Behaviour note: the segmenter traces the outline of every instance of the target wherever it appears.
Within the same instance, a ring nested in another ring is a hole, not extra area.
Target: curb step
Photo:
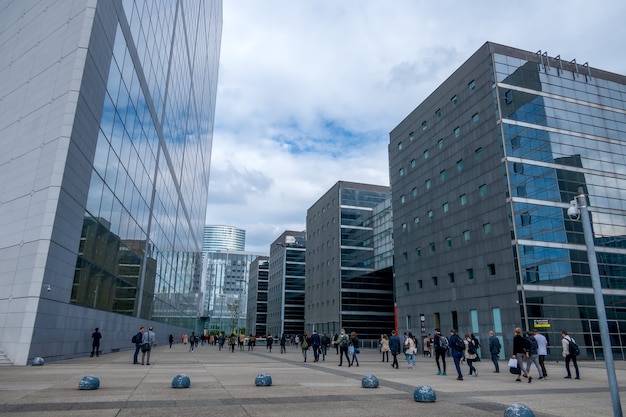
[[[13,366],[13,364],[9,359],[4,353],[5,352],[0,351],[0,366]]]

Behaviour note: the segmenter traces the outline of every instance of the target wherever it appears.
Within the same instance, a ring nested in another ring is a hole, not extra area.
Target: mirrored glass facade
[[[166,341],[168,334],[194,329],[201,309],[202,236],[207,203],[210,160],[222,26],[222,1],[177,0],[160,2],[146,0],[72,1],[54,2],[35,0],[3,4],[0,25],[3,29],[0,53],[8,65],[0,66],[3,117],[0,123],[0,140],[5,151],[0,155],[0,228],[4,231],[0,239],[0,287],[0,350],[17,366],[38,355],[47,361],[87,355],[91,349],[90,333],[98,326],[109,350],[128,348],[128,336],[142,326],[154,325],[158,343]]]
[[[625,189],[626,77],[540,53],[532,53],[488,42],[392,131],[389,148],[395,247],[396,293],[400,323],[415,323],[414,317],[424,314],[428,327],[452,328],[477,333],[483,337],[498,324],[506,345],[511,342],[513,329],[518,325],[525,330],[539,327],[556,347],[551,354],[560,356],[560,330],[566,330],[584,345],[583,356],[595,358],[603,357],[582,224],[569,218],[566,212],[581,186],[587,195],[600,274],[615,357],[624,358],[626,354],[626,239],[626,198]],[[412,188],[430,179],[431,188],[402,201]],[[409,163],[428,149],[430,157],[419,167]],[[434,179],[434,174],[446,171],[448,175]],[[497,310],[499,324],[491,313]],[[406,173],[402,176],[397,174],[403,167]]]

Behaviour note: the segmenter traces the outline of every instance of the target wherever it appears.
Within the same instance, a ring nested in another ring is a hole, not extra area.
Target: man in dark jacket
[[[135,347],[134,360],[133,364],[139,364],[138,359],[138,354],[140,350],[142,343],[143,335],[145,328],[142,326],[134,337],[135,339]]]
[[[461,337],[457,334],[455,330],[450,330],[450,338],[448,339],[451,352],[457,373],[457,380],[463,380],[463,377],[460,365],[461,358],[465,357],[464,356],[465,345]],[[463,350],[456,347],[463,345]],[[457,341],[460,340],[460,343]]]
[[[489,331],[489,350],[491,354],[491,358],[493,363],[495,367],[495,373],[499,373],[499,357],[501,346],[499,339],[495,335],[494,331]]]
[[[93,338],[92,345],[92,349],[90,357],[94,357],[94,351],[96,356],[99,356],[100,346],[100,340],[102,337],[101,333],[99,332],[99,328],[95,328],[95,330],[92,334],[92,340]]]
[[[398,363],[397,356],[402,350],[400,339],[397,335],[395,330],[392,330],[391,335],[389,339],[389,345],[390,349],[393,359],[391,366],[396,369],[399,369]]]
[[[315,329],[313,333],[310,338],[310,344],[312,348],[314,356],[314,362],[318,362],[319,360],[319,351],[321,344],[321,339],[319,335]]]

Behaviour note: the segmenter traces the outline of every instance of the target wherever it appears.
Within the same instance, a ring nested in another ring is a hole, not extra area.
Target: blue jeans
[[[411,353],[406,353],[406,359],[409,366],[415,367],[416,363],[415,359],[415,355]]]
[[[458,376],[458,378],[463,378],[460,363],[462,357],[461,354],[454,352],[452,355],[455,366]]]

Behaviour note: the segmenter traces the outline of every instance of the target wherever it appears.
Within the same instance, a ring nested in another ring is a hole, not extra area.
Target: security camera
[[[568,208],[567,213],[570,219],[576,221],[580,219],[580,211],[577,204],[575,200],[570,201],[570,207]]]
[[[46,290],[46,291],[50,292],[51,290],[51,285],[49,284],[44,284],[44,286]]]

